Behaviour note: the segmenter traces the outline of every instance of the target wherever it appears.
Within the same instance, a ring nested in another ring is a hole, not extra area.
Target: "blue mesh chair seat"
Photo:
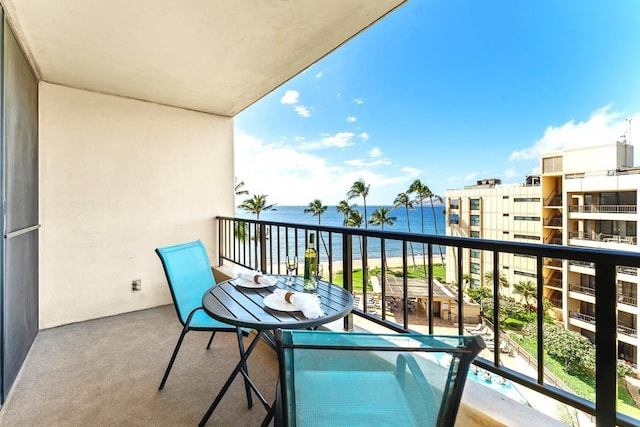
[[[244,355],[243,333],[242,329],[219,321],[209,316],[202,307],[202,298],[207,291],[216,284],[205,248],[201,240],[156,249],[156,253],[160,257],[177,314],[183,328],[168,365],[163,376],[159,389],[163,389],[176,358],[186,333],[191,330],[212,332],[206,348],[209,349],[216,332],[231,332],[237,335],[240,356]],[[245,386],[249,407],[253,406],[248,382],[245,379]]]
[[[291,426],[450,426],[454,424],[469,366],[484,344],[481,337],[445,336],[402,334],[341,333],[322,331],[297,331],[286,330],[277,332],[277,338],[281,368],[281,395],[283,424]]]

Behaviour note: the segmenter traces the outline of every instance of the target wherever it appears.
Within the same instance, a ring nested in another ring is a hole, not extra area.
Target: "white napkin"
[[[238,277],[256,284],[259,284],[271,286],[275,285],[277,282],[277,278],[272,276],[266,276],[256,272],[257,273],[239,273]]]
[[[306,318],[311,319],[319,318],[325,314],[321,308],[319,298],[314,294],[295,292],[289,291],[282,289],[275,289],[274,294],[278,298],[290,303],[296,308],[300,310]]]

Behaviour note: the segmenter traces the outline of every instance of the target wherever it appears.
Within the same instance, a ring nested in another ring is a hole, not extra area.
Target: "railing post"
[[[344,233],[342,235],[342,246],[343,252],[342,257],[343,279],[343,287],[353,295],[352,256],[352,238],[350,234]],[[344,330],[353,330],[353,314],[350,314],[344,317]],[[366,302],[363,297],[363,307],[366,307]]]
[[[267,241],[266,228],[265,224],[259,224],[259,233],[260,255],[260,263],[259,268],[262,273],[267,273],[267,253],[266,246],[267,248],[266,241]]]
[[[616,281],[615,264],[603,262],[596,262],[596,320],[596,373],[596,426],[616,426],[617,376],[617,350],[616,346],[617,332]]]

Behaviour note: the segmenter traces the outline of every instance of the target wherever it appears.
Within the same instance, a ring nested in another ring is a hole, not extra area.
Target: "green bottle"
[[[313,276],[312,270],[316,270],[311,266],[316,266],[318,262],[317,252],[315,249],[315,234],[310,232],[309,238],[309,242],[304,254],[304,283],[303,287],[305,291],[309,291],[314,292],[317,286]]]

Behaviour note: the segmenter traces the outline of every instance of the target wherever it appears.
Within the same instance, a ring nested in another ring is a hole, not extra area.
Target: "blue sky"
[[[367,204],[392,204],[396,195],[405,190],[417,178],[443,197],[447,189],[461,188],[483,178],[501,178],[503,183],[522,182],[526,175],[538,172],[540,153],[576,146],[613,142],[630,129],[630,143],[640,146],[640,0],[540,0],[534,1],[412,0],[235,117],[235,173],[251,194],[268,194],[268,202],[283,205],[305,205],[317,197],[330,206],[345,198],[352,183],[361,177],[371,186]],[[636,149],[636,165],[640,164],[640,149]]]

